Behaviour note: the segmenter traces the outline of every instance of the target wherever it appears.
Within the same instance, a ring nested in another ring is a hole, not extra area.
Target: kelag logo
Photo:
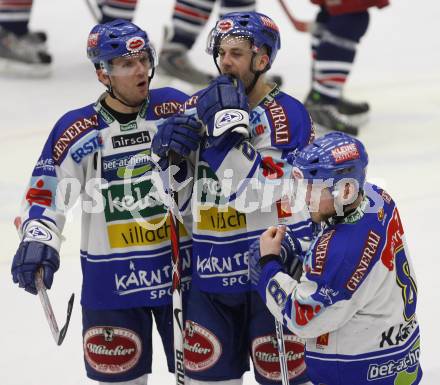
[[[106,201],[105,208],[105,215],[107,222],[118,220],[131,219],[133,218],[133,214],[136,213],[145,218],[159,214],[166,214],[167,210],[160,198],[159,194],[152,190],[152,183],[149,181],[144,181],[139,183],[129,186],[123,184],[113,185],[109,188],[102,191],[104,197]]]

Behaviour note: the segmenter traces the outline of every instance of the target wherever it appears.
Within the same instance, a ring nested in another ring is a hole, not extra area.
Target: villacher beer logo
[[[222,348],[220,343],[216,336],[209,330],[192,321],[186,321],[186,325],[184,344],[184,355],[185,369],[190,371],[199,372],[207,369],[213,366],[217,362],[220,357],[222,352]]]
[[[93,48],[97,47],[99,37],[99,33],[93,33],[89,34],[89,35],[87,44],[88,48]]]
[[[230,19],[224,19],[226,20],[219,21],[216,28],[218,32],[222,33],[226,33],[230,31],[234,26],[234,22]]]
[[[130,330],[122,328],[116,328],[101,326],[93,327],[87,330],[84,336],[84,352],[87,363],[95,370],[101,373],[108,374],[116,374],[126,372],[138,363],[142,350],[140,338],[137,334]]]
[[[259,374],[265,378],[274,381],[281,381],[281,374],[276,337],[273,335],[266,335],[254,339],[252,343],[252,354],[255,367]],[[298,337],[292,334],[284,334],[284,340],[288,371],[288,378],[291,380],[305,373],[306,367],[304,357],[304,342]]]
[[[128,51],[132,52],[141,50],[145,45],[145,40],[141,37],[133,37],[126,42],[126,47]]]

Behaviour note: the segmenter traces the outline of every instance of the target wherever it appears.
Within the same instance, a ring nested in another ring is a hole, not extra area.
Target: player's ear
[[[350,182],[345,184],[342,198],[346,201],[350,203],[352,203],[357,199],[359,192],[358,186],[356,183]]]
[[[259,57],[259,59],[257,65],[257,70],[259,71],[263,71],[269,64],[269,56],[265,53]]]
[[[256,56],[256,59],[254,63],[255,67],[256,67],[255,70],[260,71],[264,71],[269,64],[270,59],[268,53],[267,49],[264,45],[260,50]]]
[[[97,69],[96,72],[97,76],[99,81],[106,86],[108,86],[110,85],[110,81],[109,77],[107,73],[104,69]]]

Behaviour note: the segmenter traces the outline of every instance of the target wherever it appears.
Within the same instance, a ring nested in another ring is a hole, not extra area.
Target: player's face
[[[229,74],[241,80],[247,88],[252,83],[254,76],[250,71],[252,63],[253,52],[249,40],[234,36],[227,36],[221,42],[219,50],[219,66],[222,74]]]
[[[311,218],[314,223],[319,223],[331,217],[336,214],[334,198],[330,190],[323,185],[318,183],[314,183],[310,180],[307,185],[306,199],[306,203],[309,209]]]
[[[136,55],[116,58],[112,61],[110,77],[113,91],[118,97],[132,105],[139,105],[147,98],[148,94],[150,62],[147,52],[143,52]]]

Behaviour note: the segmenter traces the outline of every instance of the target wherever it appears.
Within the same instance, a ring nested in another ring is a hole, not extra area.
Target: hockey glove
[[[249,250],[250,254],[249,261],[249,271],[250,279],[253,285],[257,286],[261,275],[262,269],[269,261],[275,260],[283,267],[284,271],[298,281],[302,274],[302,250],[299,241],[292,237],[287,232],[281,242],[281,251],[279,256],[269,255],[261,257],[260,252],[260,243],[259,239],[252,243]]]
[[[46,288],[50,289],[52,285],[54,273],[59,269],[59,253],[52,247],[42,243],[34,241],[22,241],[14,257],[11,270],[14,283],[18,283],[20,287],[33,294],[38,294],[35,285],[35,275],[39,268],[43,267],[43,281]]]
[[[164,169],[167,167],[167,158],[170,150],[179,156],[184,157],[188,156],[191,151],[197,150],[202,136],[202,125],[195,117],[178,114],[167,119],[158,126],[158,130],[153,139],[152,144],[152,149],[161,159],[158,164]]]
[[[255,286],[257,286],[261,275],[262,269],[259,263],[260,257],[260,245],[259,240],[256,240],[256,241],[252,243],[249,249],[249,277],[251,281],[251,283]]]
[[[228,75],[221,75],[212,81],[210,85],[199,95],[197,102],[197,113],[200,120],[205,124],[208,138],[211,146],[217,146],[228,137],[228,133],[235,132],[247,137],[249,136],[249,107],[244,85],[241,81]]]
[[[304,258],[304,255],[301,244],[296,238],[291,236],[288,231],[287,231],[281,243],[281,248],[280,257],[282,261],[285,271],[296,280],[299,281],[303,271],[302,267]]]
[[[54,273],[59,269],[59,253],[55,247],[59,247],[60,241],[57,235],[51,230],[42,224],[34,221],[26,228],[23,238],[13,259],[11,270],[13,282],[18,283],[20,287],[33,294],[37,294],[35,283],[35,274],[41,268],[43,268],[43,283],[49,290],[52,285]]]

